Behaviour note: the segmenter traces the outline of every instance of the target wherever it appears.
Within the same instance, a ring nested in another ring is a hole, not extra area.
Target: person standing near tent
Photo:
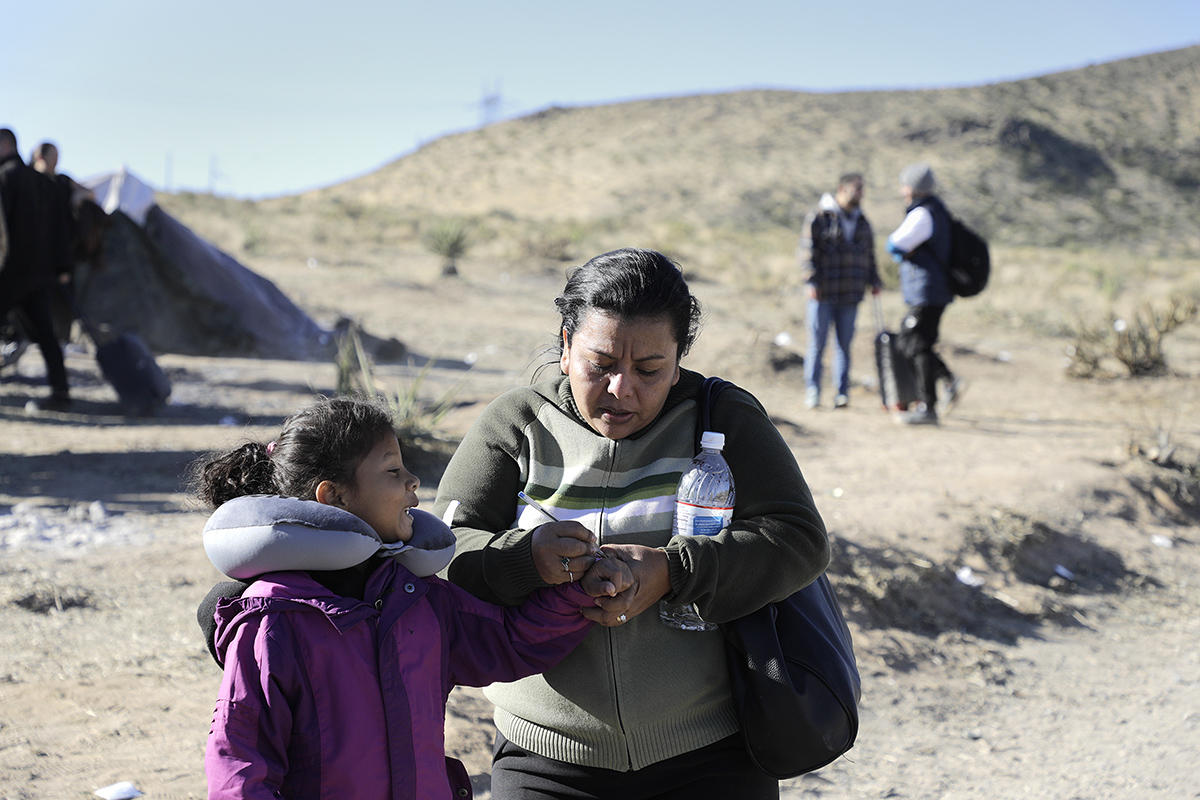
[[[898,345],[902,353],[912,362],[916,380],[917,405],[898,418],[902,423],[914,425],[938,425],[936,384],[940,379],[946,383],[945,398],[947,407],[953,404],[963,389],[962,381],[954,376],[935,350],[941,318],[952,297],[946,267],[950,252],[950,214],[935,193],[935,179],[932,169],[925,163],[915,163],[904,167],[899,176],[901,194],[906,204],[906,216],[898,228],[888,236],[887,251],[900,265],[900,282],[904,301],[909,307],[900,331]]]
[[[81,205],[88,200],[93,200],[92,192],[64,173],[57,172],[58,148],[53,142],[44,141],[35,146],[29,164],[38,172],[51,180],[55,190],[52,212],[56,219],[55,225],[57,233],[52,243],[54,266],[58,284],[55,291],[51,293],[52,317],[59,340],[67,340],[74,313],[75,260],[81,256],[78,232],[78,221]]]
[[[879,294],[881,284],[876,265],[873,230],[860,208],[864,186],[863,176],[857,173],[847,173],[839,179],[836,193],[823,195],[816,210],[807,217],[802,233],[800,251],[809,300],[807,308],[808,346],[805,360],[806,408],[813,409],[819,405],[823,352],[831,326],[835,330],[837,347],[834,363],[835,410],[849,405],[851,345],[854,334],[858,307],[868,286],[873,294]]]
[[[29,163],[34,169],[52,179],[64,189],[71,211],[75,212],[85,200],[95,200],[93,192],[76,181],[70,176],[57,170],[59,155],[58,147],[52,142],[44,141],[35,148]]]
[[[51,391],[48,397],[33,401],[38,410],[66,410],[71,404],[62,348],[54,330],[51,311],[51,301],[57,266],[56,242],[61,234],[60,222],[54,213],[55,187],[51,181],[23,162],[18,152],[16,134],[10,129],[3,127],[0,131],[0,213],[3,224],[0,239],[0,319],[15,309],[23,314],[29,337],[40,348],[46,367],[46,377]]]

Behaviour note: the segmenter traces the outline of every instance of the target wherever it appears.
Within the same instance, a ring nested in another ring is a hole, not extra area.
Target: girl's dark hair
[[[359,398],[338,397],[322,399],[286,419],[279,436],[269,445],[251,441],[227,453],[213,457],[199,465],[195,472],[195,490],[200,499],[214,508],[233,498],[253,494],[275,494],[312,500],[321,481],[328,480],[345,485],[352,484],[357,466],[385,435],[395,435],[392,418],[388,412],[376,402]]]
[[[701,311],[699,301],[691,294],[680,268],[663,254],[652,250],[626,248],[598,255],[570,273],[562,294],[554,300],[562,319],[558,339],[560,349],[564,331],[569,344],[587,311],[596,310],[624,319],[666,316],[670,321],[678,347],[677,357],[681,358],[689,351],[698,333]]]

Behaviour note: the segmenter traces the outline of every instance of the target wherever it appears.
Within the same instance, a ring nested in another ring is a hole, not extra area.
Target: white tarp
[[[329,356],[335,338],[329,330],[322,328],[269,281],[201,237],[156,204],[154,190],[126,169],[85,181],[113,222],[105,236],[101,265],[81,281],[80,304],[93,323],[117,330],[136,330],[154,351],[210,355],[251,355],[264,357],[304,359]]]
[[[83,184],[93,191],[96,201],[106,213],[111,214],[118,209],[144,227],[149,208],[155,204],[155,190],[128,171],[123,165],[119,171],[85,180]]]

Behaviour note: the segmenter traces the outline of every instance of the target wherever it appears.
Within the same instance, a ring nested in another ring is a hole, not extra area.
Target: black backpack
[[[987,286],[990,270],[990,256],[986,240],[956,217],[950,216],[950,252],[947,270],[949,285],[952,293],[959,297],[971,297],[977,295]]]
[[[829,578],[823,573],[813,583],[784,599],[723,625],[731,690],[745,747],[753,763],[762,771],[780,780],[822,768],[841,756],[853,746],[858,732],[861,683],[850,633]],[[697,438],[703,430],[712,430],[709,412],[719,392],[733,384],[712,376],[705,381],[698,396]]]

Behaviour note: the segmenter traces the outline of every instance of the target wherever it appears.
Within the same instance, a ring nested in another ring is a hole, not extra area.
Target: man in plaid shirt
[[[798,254],[804,270],[809,300],[807,310],[808,345],[805,362],[806,406],[811,409],[820,405],[822,356],[830,326],[834,328],[837,344],[833,375],[836,392],[834,408],[845,408],[848,404],[850,353],[858,306],[869,285],[873,294],[879,294],[881,283],[876,266],[873,232],[860,207],[864,185],[862,176],[856,172],[841,176],[835,194],[824,193],[816,210],[806,218]]]

